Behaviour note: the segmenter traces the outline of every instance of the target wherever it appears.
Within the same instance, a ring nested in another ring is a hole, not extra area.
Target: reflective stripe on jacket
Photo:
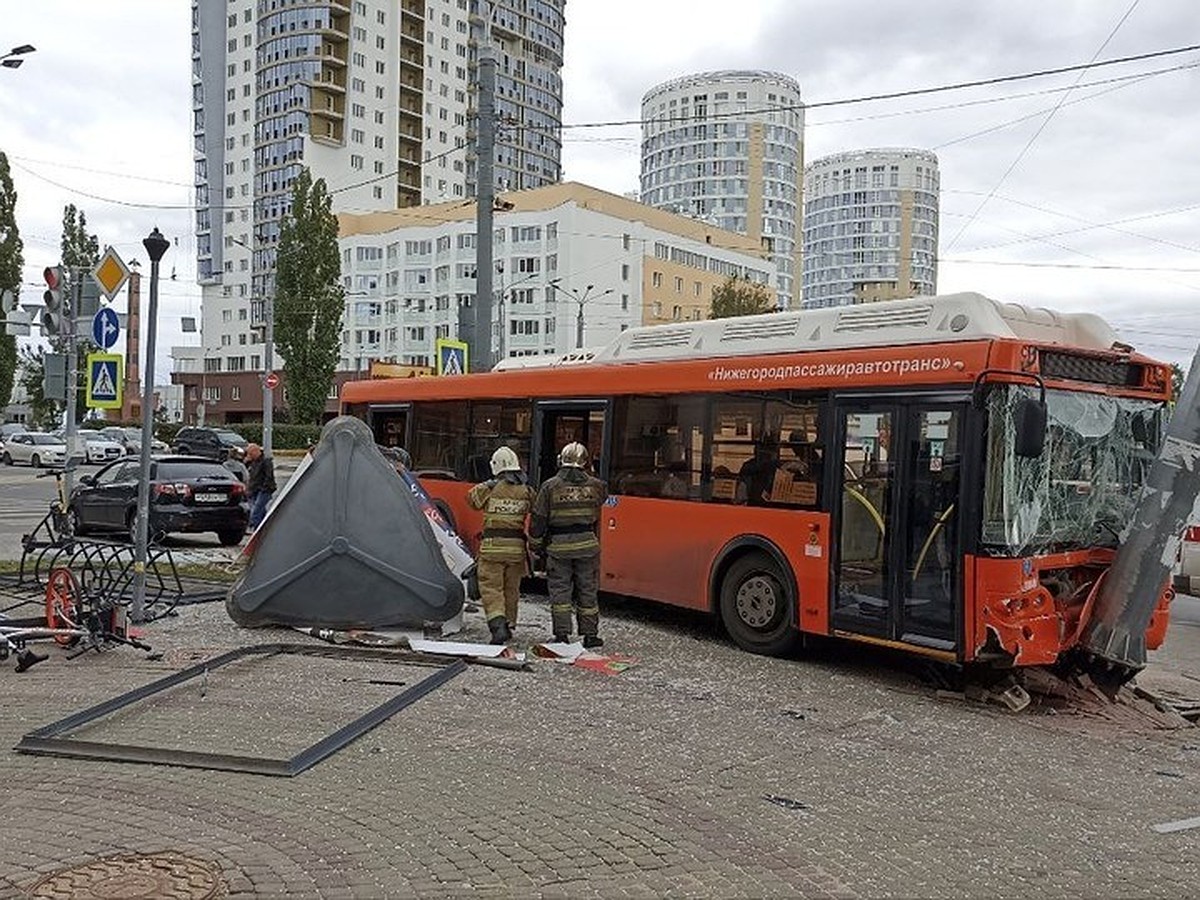
[[[501,479],[480,483],[469,492],[468,501],[472,508],[484,510],[482,537],[479,550],[479,558],[493,561],[512,562],[523,562],[526,558],[526,546],[525,523],[534,499],[534,491],[528,485],[502,477]]]
[[[531,524],[531,537],[544,543],[548,555],[563,558],[580,558],[598,555],[600,549],[597,530],[601,509],[608,495],[606,484],[577,468],[563,467],[556,476],[543,483],[534,502]]]

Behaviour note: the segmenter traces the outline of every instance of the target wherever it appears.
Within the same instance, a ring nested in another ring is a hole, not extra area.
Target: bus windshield
[[[1000,386],[990,392],[988,402],[988,432],[982,531],[983,543],[999,555],[1025,555],[1093,547],[1116,547],[1158,448],[1163,403],[1089,393],[1047,390],[1047,430],[1044,450],[1038,458],[1021,458],[1015,454],[1010,412],[1017,398],[1035,395],[1032,387]]]

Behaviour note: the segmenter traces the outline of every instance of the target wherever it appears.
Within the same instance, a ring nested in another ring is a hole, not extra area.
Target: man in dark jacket
[[[598,592],[600,548],[598,534],[600,512],[608,494],[606,483],[586,473],[589,452],[581,443],[573,442],[564,447],[559,456],[559,473],[542,484],[534,501],[531,519],[530,538],[545,549],[554,641],[566,643],[571,631],[573,610],[584,647],[595,648],[604,645],[598,634],[599,621]]]
[[[264,456],[260,445],[252,443],[247,446],[245,453],[248,473],[247,491],[250,499],[249,527],[253,530],[257,528],[265,517],[276,486],[272,459]]]
[[[232,473],[245,485],[248,481],[249,475],[246,465],[243,461],[244,451],[239,447],[230,447],[227,457],[222,464],[227,469]]]

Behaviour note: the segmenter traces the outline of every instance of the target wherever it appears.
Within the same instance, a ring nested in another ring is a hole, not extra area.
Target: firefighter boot
[[[591,649],[599,648],[604,645],[604,641],[597,634],[587,634],[582,637],[582,643],[584,648]]]
[[[511,633],[507,622],[503,616],[498,616],[488,621],[488,625],[492,635],[491,644],[496,645],[506,644],[511,638]]]

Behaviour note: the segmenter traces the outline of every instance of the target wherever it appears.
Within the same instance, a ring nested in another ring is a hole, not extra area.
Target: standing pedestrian
[[[502,446],[494,452],[489,463],[494,479],[475,485],[467,496],[471,508],[484,510],[483,527],[477,562],[477,577],[486,620],[492,635],[492,644],[504,644],[510,639],[517,622],[521,578],[525,574],[527,554],[526,521],[534,500],[534,491],[527,483],[517,455],[510,447]]]
[[[547,578],[551,605],[552,629],[555,642],[566,642],[570,634],[573,609],[584,648],[595,648],[604,645],[598,634],[599,622],[598,592],[600,548],[598,534],[600,511],[608,495],[606,483],[586,472],[589,461],[588,451],[581,443],[573,442],[563,447],[558,459],[559,472],[542,485],[535,498],[531,520],[530,535],[535,543],[544,546],[547,559]]]
[[[234,446],[229,449],[227,458],[223,461],[223,466],[236,476],[244,485],[248,482],[249,474],[246,466],[243,461],[244,451],[239,447]]]
[[[276,488],[276,484],[272,458],[264,456],[261,446],[255,443],[249,443],[246,448],[245,455],[248,474],[247,490],[250,497],[250,508],[249,525],[251,530],[257,529],[265,517],[271,500]]]

